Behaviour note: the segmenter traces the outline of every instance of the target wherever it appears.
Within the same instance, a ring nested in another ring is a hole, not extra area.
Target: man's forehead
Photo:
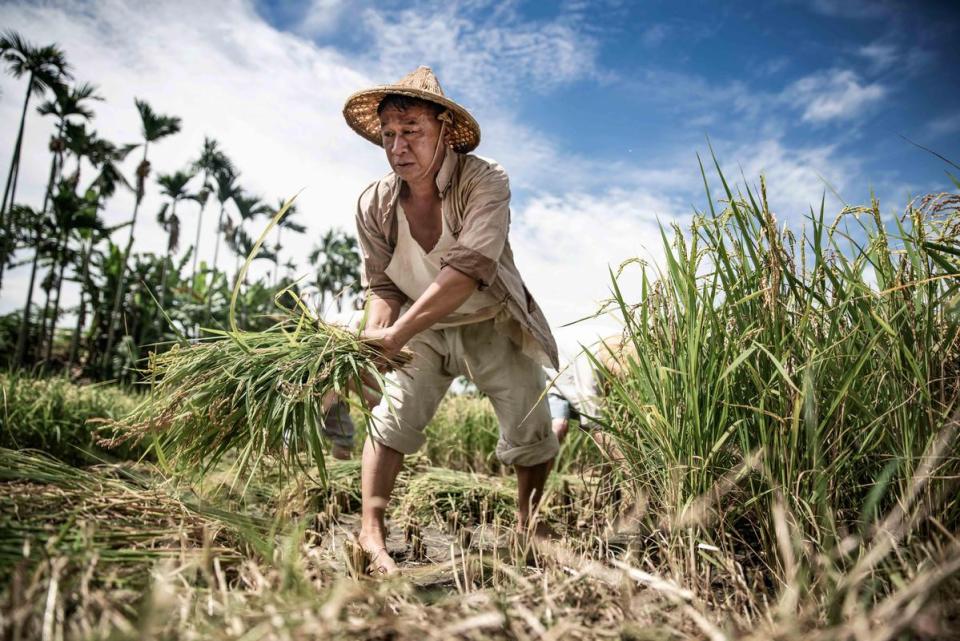
[[[419,105],[415,105],[402,110],[392,106],[384,109],[379,116],[381,123],[398,122],[416,122],[432,116],[432,112],[428,109]]]

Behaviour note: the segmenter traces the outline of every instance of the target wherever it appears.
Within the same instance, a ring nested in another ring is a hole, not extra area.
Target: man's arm
[[[371,294],[367,307],[366,316],[365,329],[383,329],[392,326],[396,321],[399,316],[402,305],[402,301],[391,298],[382,298],[375,294]]]
[[[391,356],[399,352],[406,343],[417,334],[431,326],[459,308],[478,287],[477,281],[451,267],[444,267],[440,272],[437,278],[401,317],[388,327],[383,328],[365,332],[366,336],[380,341],[387,356]]]

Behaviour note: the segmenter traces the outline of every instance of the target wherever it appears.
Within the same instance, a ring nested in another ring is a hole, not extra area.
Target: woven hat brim
[[[376,109],[387,94],[397,94],[425,100],[441,105],[453,112],[453,127],[448,129],[454,151],[461,153],[468,153],[476,148],[480,141],[480,128],[478,123],[465,108],[453,101],[431,92],[398,85],[385,85],[353,93],[346,101],[343,110],[343,114],[349,126],[360,135],[378,146],[382,146],[379,117]]]

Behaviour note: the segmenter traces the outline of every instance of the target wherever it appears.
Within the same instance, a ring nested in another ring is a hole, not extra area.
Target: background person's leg
[[[569,430],[569,422],[571,411],[571,406],[568,400],[557,394],[551,392],[548,395],[548,403],[550,410],[552,422],[552,430],[556,435],[560,444],[562,444]]]
[[[348,403],[339,400],[326,411],[324,417],[323,430],[325,435],[330,441],[332,445],[332,454],[335,459],[346,460],[352,458],[352,454],[355,432],[355,426],[350,415]]]

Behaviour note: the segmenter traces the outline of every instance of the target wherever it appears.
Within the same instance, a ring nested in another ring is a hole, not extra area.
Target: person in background
[[[584,347],[560,367],[558,371],[546,370],[548,377],[552,384],[548,392],[548,402],[550,409],[553,430],[561,445],[567,436],[571,421],[577,421],[579,428],[590,434],[591,438],[610,460],[615,461],[622,458],[619,448],[610,436],[602,431],[602,426],[595,420],[601,416],[602,394],[595,359],[600,362],[602,367],[619,371],[619,366],[613,365],[618,360],[609,352],[622,342],[621,336],[614,336],[599,341],[589,348]]]

